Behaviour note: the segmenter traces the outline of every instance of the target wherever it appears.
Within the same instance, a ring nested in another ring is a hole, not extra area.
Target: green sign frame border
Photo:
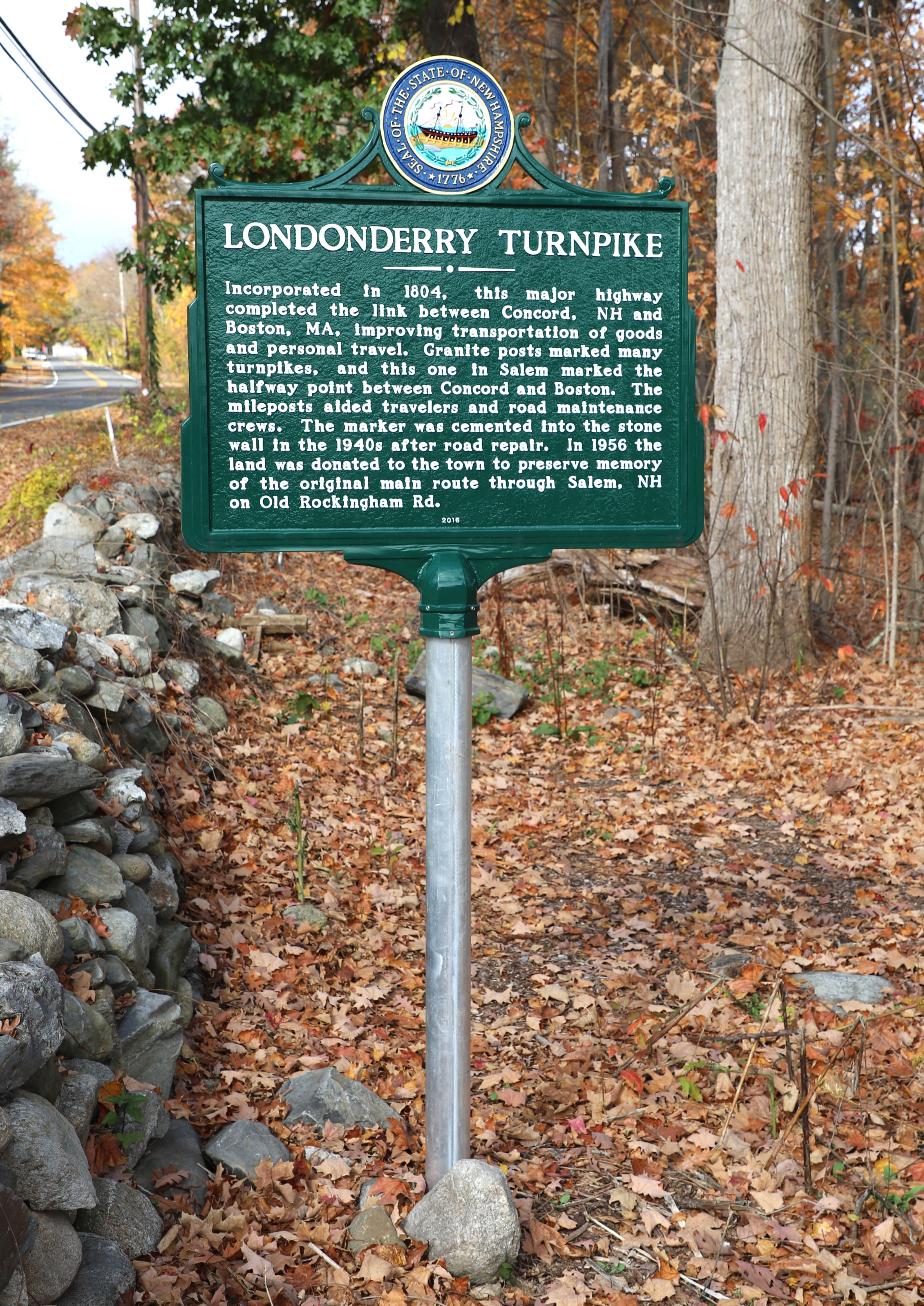
[[[704,528],[704,432],[695,410],[696,317],[689,302],[681,316],[680,458],[680,520],[672,526],[643,526],[468,528],[463,532],[414,526],[401,530],[398,543],[394,527],[365,530],[285,528],[213,530],[209,520],[209,481],[205,298],[200,292],[188,308],[188,333],[190,414],[181,427],[181,490],[183,534],[188,546],[204,553],[290,551],[340,553],[346,561],[396,572],[410,581],[420,590],[421,633],[428,637],[459,638],[477,633],[477,591],[490,577],[518,564],[547,559],[554,548],[681,548],[698,540]],[[208,168],[216,189],[199,189],[195,195],[196,265],[197,285],[204,293],[204,206],[218,199],[289,199],[302,197],[353,203],[393,203],[465,207],[471,196],[434,195],[413,186],[396,171],[382,142],[378,111],[368,106],[361,115],[371,128],[366,144],[339,169],[309,181],[273,184],[228,181],[220,164]],[[530,114],[520,113],[514,121],[514,145],[505,166],[489,184],[475,192],[475,204],[516,209],[574,208],[675,210],[681,219],[680,264],[684,285],[688,284],[688,204],[668,199],[674,181],[662,177],[655,191],[638,194],[589,190],[569,183],[548,170],[523,143],[522,132],[531,122]],[[356,184],[354,179],[378,162],[393,180],[393,185]],[[539,189],[499,189],[517,164]]]

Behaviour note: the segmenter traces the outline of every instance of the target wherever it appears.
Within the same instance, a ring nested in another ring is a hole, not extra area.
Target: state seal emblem
[[[433,56],[411,65],[391,84],[381,108],[381,134],[388,157],[400,176],[427,193],[468,193],[480,189],[498,177],[507,162],[513,146],[513,124],[511,110],[497,81],[484,69],[470,61],[449,56]]]

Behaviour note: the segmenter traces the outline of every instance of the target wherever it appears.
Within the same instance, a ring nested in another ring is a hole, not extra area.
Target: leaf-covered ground
[[[532,703],[514,720],[480,723],[474,731],[474,921],[473,1150],[505,1167],[524,1221],[521,1259],[483,1300],[557,1305],[700,1301],[917,1303],[924,1285],[922,1099],[922,904],[921,666],[891,677],[872,659],[832,660],[769,691],[761,723],[711,710],[694,678],[647,626],[614,617],[565,585],[539,576],[508,591],[501,636],[531,668]],[[422,1191],[424,888],[423,706],[403,693],[392,689],[418,651],[414,592],[399,579],[328,558],[287,556],[283,572],[254,559],[224,559],[222,588],[246,612],[260,593],[310,618],[308,634],[264,639],[258,669],[214,680],[233,720],[212,757],[176,756],[161,775],[188,882],[185,912],[203,948],[210,990],[189,1032],[172,1107],[206,1135],[238,1117],[265,1120],[299,1159],[267,1171],[257,1186],[219,1175],[202,1215],[180,1212],[154,1262],[140,1266],[146,1301],[187,1303],[468,1302],[472,1294],[411,1244],[391,1259],[375,1248],[354,1261],[345,1241],[362,1182],[373,1177],[397,1222]],[[331,1063],[401,1107],[404,1128],[382,1131],[287,1129],[277,1089],[289,1074]],[[884,1004],[831,1010],[791,982],[803,968],[880,974],[893,986]],[[303,793],[308,895],[329,916],[326,929],[292,925],[281,913],[295,899],[293,833],[287,821],[295,782]],[[378,661],[383,675],[363,683],[347,674],[339,691],[308,683],[355,654]],[[479,650],[496,635],[497,605],[486,604]],[[339,1159],[312,1165],[303,1148],[320,1144]]]

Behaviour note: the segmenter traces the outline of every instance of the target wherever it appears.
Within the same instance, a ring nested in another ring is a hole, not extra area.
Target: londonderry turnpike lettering
[[[204,205],[204,295],[208,334],[207,376],[211,526],[217,530],[285,528],[310,530],[382,527],[457,529],[463,534],[541,522],[544,528],[609,523],[668,526],[677,519],[683,421],[680,379],[685,285],[681,276],[683,226],[676,210],[619,212],[607,207],[506,212],[470,199],[464,207],[363,204],[330,206],[283,200],[253,204],[219,195]]]

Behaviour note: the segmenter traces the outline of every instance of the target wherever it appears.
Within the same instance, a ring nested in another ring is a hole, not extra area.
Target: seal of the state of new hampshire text
[[[381,134],[389,158],[401,176],[420,189],[433,193],[470,193],[491,183],[505,167],[513,145],[513,125],[511,111],[498,82],[476,63],[451,56],[434,56],[411,65],[393,82],[386,95],[381,112]]]

